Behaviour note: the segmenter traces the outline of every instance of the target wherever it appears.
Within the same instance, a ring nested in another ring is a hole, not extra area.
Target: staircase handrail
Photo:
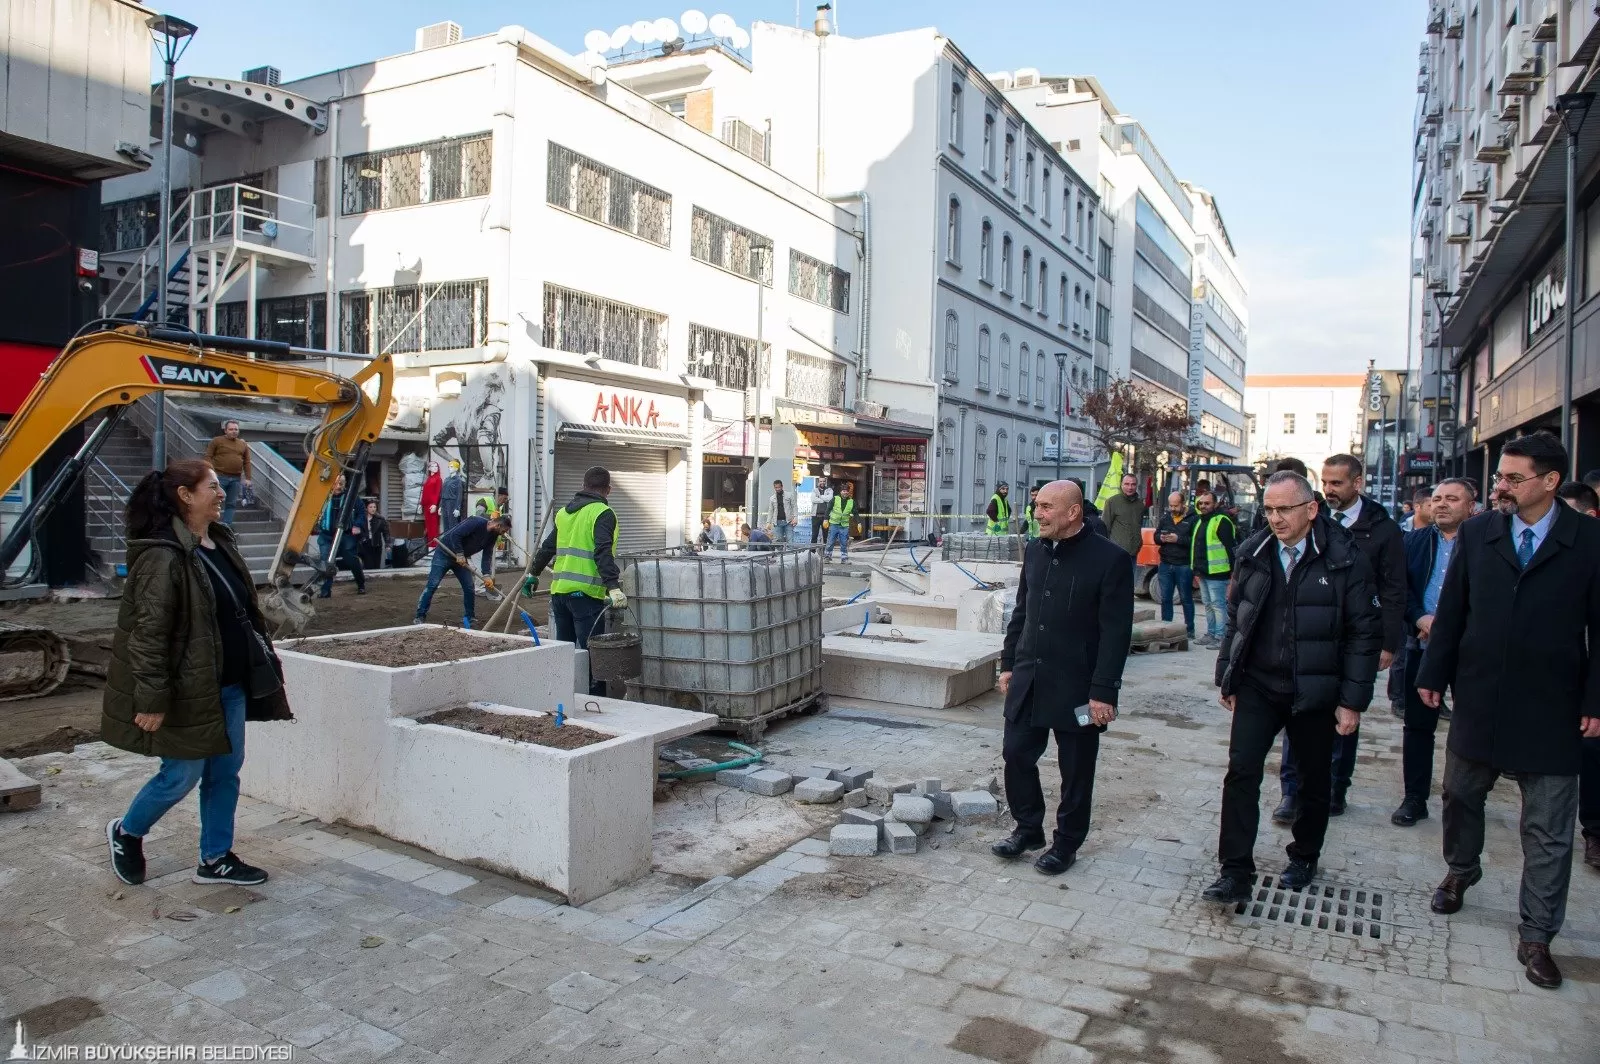
[[[253,476],[252,487],[257,502],[274,518],[287,523],[303,472],[265,442],[249,442]],[[170,454],[204,455],[212,437],[200,424],[201,416],[185,408],[182,402],[168,398],[166,424]],[[130,409],[131,420],[134,426],[148,438],[153,430],[153,403],[148,396],[135,402]]]
[[[139,308],[141,317],[155,301],[158,290],[154,275],[159,274],[161,236],[146,246],[102,302],[102,313],[112,317],[131,305]],[[172,213],[168,230],[168,243],[180,246],[185,254],[192,241],[194,212],[193,205],[195,193],[191,193]],[[186,256],[181,252],[178,258],[170,260],[167,281],[169,285]]]
[[[125,507],[132,490],[104,461],[97,457],[85,466],[85,528],[89,538],[110,539],[112,552],[126,552],[126,538]]]

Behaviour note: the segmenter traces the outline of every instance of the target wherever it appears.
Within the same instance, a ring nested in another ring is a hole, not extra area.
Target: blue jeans
[[[239,773],[245,754],[246,693],[241,685],[230,685],[221,689],[221,705],[231,752],[203,759],[162,758],[160,770],[138,792],[122,818],[121,829],[131,835],[142,837],[199,783],[200,838],[199,851],[202,862],[214,861],[231,851],[234,839],[234,820],[240,790]]]
[[[787,544],[791,542],[792,538],[792,524],[787,521],[776,521],[774,524],[773,541],[777,544]]]
[[[218,480],[225,493],[225,499],[221,519],[222,523],[231,527],[233,522],[235,511],[241,495],[242,485],[242,477],[218,474]]]
[[[1230,580],[1227,576],[1213,578],[1201,576],[1201,593],[1206,615],[1207,635],[1213,638],[1220,638],[1225,630],[1227,603],[1227,591]]]
[[[1176,588],[1180,595],[1186,630],[1189,636],[1194,636],[1194,616],[1195,610],[1192,586],[1193,578],[1193,568],[1161,562],[1158,567],[1158,577],[1161,599],[1161,615],[1163,621],[1170,622],[1174,619],[1173,593]]]
[[[474,591],[471,575],[465,567],[457,567],[443,551],[437,550],[433,553],[428,580],[417,604],[416,615],[417,620],[425,620],[435,592],[442,581],[447,571],[454,571],[462,589],[463,599],[463,618],[470,622],[474,616]]]
[[[581,592],[550,596],[550,611],[558,640],[574,643],[579,649],[587,649],[590,634],[595,631],[598,619],[606,607],[606,602]],[[591,679],[589,690],[590,695],[604,696],[606,692],[606,682]],[[605,632],[602,625],[598,631]]]
[[[841,560],[848,560],[848,526],[835,524],[829,527],[827,545],[825,551],[825,559],[831,559],[833,548],[837,542],[841,550]]]

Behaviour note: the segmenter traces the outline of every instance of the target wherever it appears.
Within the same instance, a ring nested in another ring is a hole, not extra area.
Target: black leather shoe
[[[991,852],[1000,857],[1007,859],[1017,859],[1027,851],[1044,848],[1045,841],[1042,835],[1034,835],[1020,831],[1014,831],[1011,835],[991,846]]]
[[[1391,816],[1391,823],[1397,826],[1414,826],[1418,821],[1429,818],[1427,806],[1425,801],[1407,798],[1400,805]]]
[[[1454,914],[1462,908],[1466,891],[1482,879],[1481,869],[1468,876],[1459,876],[1453,873],[1447,875],[1435,891],[1430,906],[1433,912],[1445,915]]]
[[[1302,890],[1309,885],[1316,875],[1317,867],[1316,862],[1297,859],[1291,859],[1285,870],[1279,877],[1279,885],[1290,890]]]
[[[1052,876],[1061,874],[1068,870],[1076,861],[1076,852],[1060,852],[1053,848],[1048,850],[1034,861],[1034,868],[1044,875]]]
[[[1285,796],[1272,814],[1273,822],[1281,826],[1291,826],[1298,818],[1300,810],[1297,795]]]
[[[1584,863],[1595,869],[1600,871],[1600,836],[1592,836],[1584,835],[1585,852],[1584,857]]]
[[[1525,975],[1528,981],[1540,987],[1555,988],[1562,984],[1563,978],[1550,953],[1548,944],[1523,941],[1519,943],[1516,953],[1517,961],[1525,965]]]
[[[1334,817],[1343,815],[1346,811],[1347,807],[1346,794],[1342,789],[1334,792],[1331,798],[1329,808],[1329,816]]]
[[[1207,901],[1223,904],[1235,904],[1247,901],[1251,898],[1252,884],[1250,878],[1229,874],[1223,874],[1211,885],[1203,891],[1202,896]]]

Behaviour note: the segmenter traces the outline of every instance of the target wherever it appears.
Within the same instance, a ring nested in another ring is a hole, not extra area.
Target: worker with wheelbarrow
[[[607,502],[612,483],[608,470],[597,465],[585,471],[582,489],[555,514],[554,525],[532,560],[529,580],[535,582],[546,567],[553,565],[553,580],[550,586],[550,612],[558,640],[574,643],[580,649],[588,649],[590,634],[603,630],[602,615],[608,608],[620,610],[627,606],[627,598],[620,586],[620,571],[615,556],[618,529],[616,515]],[[590,695],[605,695],[606,681],[591,679]]]

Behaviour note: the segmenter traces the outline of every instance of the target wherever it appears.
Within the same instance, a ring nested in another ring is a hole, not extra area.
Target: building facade
[[[1573,465],[1579,471],[1600,466],[1600,270],[1600,209],[1593,201],[1600,184],[1592,171],[1600,152],[1600,115],[1563,114],[1563,94],[1593,91],[1600,52],[1600,18],[1592,4],[1544,0],[1481,0],[1472,4],[1431,0],[1420,50],[1415,121],[1413,318],[1421,354],[1410,450],[1434,454],[1437,470],[1484,479],[1505,440],[1540,428],[1559,433],[1564,395],[1572,406]],[[1575,270],[1567,277],[1566,232],[1568,123],[1579,127],[1576,137]],[[1565,335],[1566,316],[1572,317],[1574,342],[1569,350]]]
[[[1366,409],[1368,377],[1362,374],[1254,374],[1247,377],[1244,398],[1247,433],[1246,454],[1250,463],[1264,466],[1284,458],[1297,458],[1305,463],[1315,485],[1324,460],[1332,454],[1362,454],[1367,426]]]

